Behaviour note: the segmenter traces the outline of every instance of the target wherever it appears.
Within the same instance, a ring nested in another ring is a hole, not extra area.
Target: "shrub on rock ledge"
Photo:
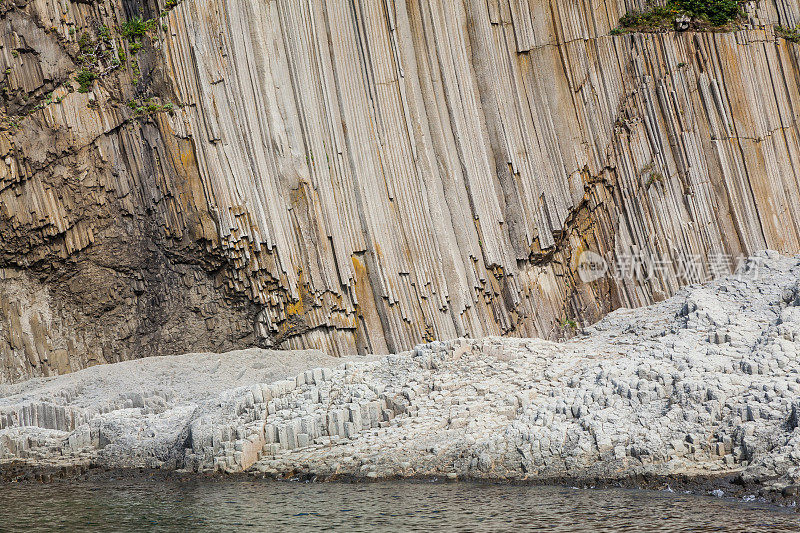
[[[620,20],[620,27],[630,31],[655,31],[671,29],[677,19],[683,16],[687,17],[700,27],[704,26],[721,27],[733,22],[742,15],[742,0],[668,0],[665,5],[654,5],[644,11],[632,11],[625,14]]]

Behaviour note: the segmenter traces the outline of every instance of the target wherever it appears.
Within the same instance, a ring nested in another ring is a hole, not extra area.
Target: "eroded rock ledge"
[[[193,355],[108,365],[48,380],[34,380],[0,389],[0,456],[3,462],[23,460],[32,465],[93,463],[113,467],[150,467],[171,469],[241,471],[271,475],[353,476],[370,478],[429,475],[512,480],[622,478],[642,475],[739,476],[784,491],[800,478],[800,363],[800,260],[766,252],[749,259],[738,274],[710,284],[689,286],[670,299],[645,309],[616,311],[577,337],[563,344],[537,339],[464,339],[420,345],[413,352],[341,362],[316,352],[242,352],[232,355]]]

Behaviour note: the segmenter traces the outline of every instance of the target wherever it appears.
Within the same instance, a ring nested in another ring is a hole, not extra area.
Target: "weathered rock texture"
[[[577,337],[562,343],[536,339],[491,338],[428,343],[410,352],[369,359],[355,358],[330,369],[339,360],[308,352],[247,353],[155,358],[92,368],[71,375],[0,386],[0,463],[17,460],[32,465],[96,464],[109,466],[248,471],[256,474],[365,477],[442,476],[530,480],[570,479],[607,481],[640,476],[736,476],[778,491],[800,483],[800,257],[781,257],[771,251],[748,260],[736,276],[685,288],[669,300],[637,310],[617,310]]]
[[[3,6],[0,62],[6,67],[4,111],[13,124],[0,140],[0,268],[0,380],[14,380],[139,356],[188,350],[223,349],[255,342],[283,348],[319,347],[332,354],[397,352],[426,339],[488,335],[559,336],[566,317],[586,323],[619,306],[636,306],[664,299],[688,280],[681,263],[691,257],[741,256],[766,247],[789,253],[800,249],[798,46],[775,36],[775,24],[793,28],[800,20],[800,1],[768,0],[748,3],[745,28],[737,32],[610,35],[620,15],[644,2],[615,0],[311,0],[186,0],[174,5],[21,1]],[[140,9],[157,19],[137,55],[117,34],[100,48],[126,49],[131,58],[114,70],[100,60],[102,75],[87,94],[68,91],[80,57],[78,38],[86,31],[99,42],[101,23],[113,29]],[[587,248],[612,258],[635,254],[660,266],[648,280],[582,282],[576,275],[577,256]],[[138,113],[124,104],[152,97],[175,105],[173,112]],[[56,99],[40,99],[54,87]]]
[[[189,141],[177,137],[166,123],[166,113],[142,116],[125,104],[148,97],[160,82],[152,50],[139,53],[135,70],[131,60],[126,68],[112,68],[123,40],[101,41],[101,27],[118,27],[125,15],[116,3],[4,3],[0,40],[0,68],[5,69],[3,107],[6,130],[0,133],[0,331],[0,381],[65,372],[95,364],[160,353],[178,353],[196,346],[231,348],[253,341],[251,315],[259,310],[247,300],[219,291],[228,260],[218,248],[219,240]],[[87,34],[98,63],[91,68],[102,75],[89,93],[79,93],[73,80],[79,58],[85,54],[76,41]]]

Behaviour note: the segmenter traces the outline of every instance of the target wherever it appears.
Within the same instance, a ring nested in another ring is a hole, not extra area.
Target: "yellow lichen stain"
[[[304,316],[306,312],[304,300],[307,294],[307,288],[303,282],[303,270],[298,268],[297,275],[298,300],[286,301],[283,305],[282,309],[283,313],[283,320],[281,320],[277,327],[279,336],[285,336],[302,323],[297,320],[290,320],[294,317],[300,317]]]
[[[385,343],[383,339],[380,318],[372,293],[372,289],[368,275],[366,266],[361,257],[351,254],[354,275],[353,282],[353,290],[358,302],[355,306],[356,318],[354,325],[356,329],[356,336],[355,341],[360,348],[368,351],[385,350]]]
[[[307,290],[303,281],[303,270],[298,268],[297,275],[298,300],[287,304],[284,309],[285,314],[288,316],[304,315],[305,311],[303,299]]]
[[[287,316],[293,316],[300,315],[304,314],[304,308],[302,298],[297,301],[288,303],[285,307],[284,311]]]
[[[588,249],[585,244],[581,239],[575,247],[571,258],[571,262],[570,269],[572,273],[577,273],[579,264],[579,259],[582,253]]]
[[[362,261],[356,256],[351,256],[353,266],[356,276],[356,284],[363,276],[365,277],[367,273],[366,268]]]
[[[196,161],[193,150],[189,149],[183,148],[179,149],[180,155],[180,159],[183,167],[188,169],[192,169],[196,167]]]

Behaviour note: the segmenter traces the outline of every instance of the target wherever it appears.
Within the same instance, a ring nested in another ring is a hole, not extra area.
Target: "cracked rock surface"
[[[558,343],[537,339],[491,338],[430,343],[401,354],[344,361],[325,357],[316,352],[270,354],[290,361],[277,370],[257,369],[255,359],[209,355],[184,357],[172,367],[173,383],[157,372],[147,379],[160,394],[141,394],[140,362],[102,367],[109,383],[131,383],[114,391],[117,403],[88,392],[69,392],[83,372],[50,380],[34,380],[0,390],[0,458],[38,463],[89,460],[103,464],[262,473],[268,475],[439,476],[499,479],[617,479],[645,474],[701,476],[734,475],[780,490],[800,479],[800,404],[800,259],[763,251],[747,261],[737,274],[708,284],[685,287],[674,297],[646,308],[616,311],[568,342]],[[216,357],[226,361],[227,381],[210,378],[209,364]]]

